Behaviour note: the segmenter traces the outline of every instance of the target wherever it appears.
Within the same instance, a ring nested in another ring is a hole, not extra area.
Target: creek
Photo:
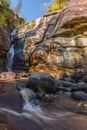
[[[53,99],[50,99],[50,94],[49,94],[45,96],[49,98],[45,98],[40,101],[36,98],[34,94],[26,88],[19,91],[20,95],[23,101],[22,108],[21,112],[9,108],[1,107],[0,105],[0,121],[5,123],[8,124],[9,128],[5,130],[8,130],[48,130],[86,130],[87,128],[87,102],[82,101],[75,101],[72,99],[70,94],[58,93],[57,94],[56,99],[55,97],[54,99],[55,95],[53,95]],[[14,48],[14,44],[12,44],[9,51],[7,55],[7,67],[8,71],[12,71],[13,69],[13,64],[15,53],[16,52],[15,49],[15,47],[19,55],[16,57],[16,61],[20,62],[19,67],[21,63],[18,58],[21,54],[22,62],[23,60],[24,58],[23,53],[21,47],[19,51],[15,46]],[[12,37],[14,37],[16,34],[18,30],[14,30],[12,33]],[[30,99],[30,95],[33,95],[34,97],[31,101]],[[21,46],[23,42],[18,42],[21,43],[17,46]],[[37,24],[38,26],[38,22],[37,20]],[[3,82],[2,85],[3,87]],[[2,130],[1,128],[0,130]],[[51,100],[48,100],[49,99]],[[13,103],[14,105],[14,102]]]
[[[31,104],[33,103],[28,101],[27,95],[28,93],[24,95],[22,95],[24,100],[23,108],[22,112],[18,112],[10,109],[0,107],[0,121],[1,119],[1,114],[4,115],[5,120],[7,120],[7,123],[10,124],[11,130],[25,130],[23,129],[30,130],[72,130],[74,129],[83,130],[81,129],[86,130],[87,128],[87,117],[84,113],[83,115],[85,109],[83,109],[78,106],[79,102],[76,102],[70,99],[69,96],[65,95],[60,95],[60,98],[57,99],[56,102],[43,102],[38,105]],[[86,113],[87,115],[87,110]]]

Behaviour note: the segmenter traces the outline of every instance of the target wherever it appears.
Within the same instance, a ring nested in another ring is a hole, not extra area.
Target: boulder
[[[54,77],[49,74],[50,73],[40,72],[33,72],[29,78],[28,82],[26,86],[27,87],[35,91],[42,93],[56,93],[57,89],[55,82],[55,79],[53,78]]]
[[[23,106],[23,101],[22,97],[19,92],[14,85],[10,82],[4,82],[0,81],[0,107],[11,109],[18,111],[21,111]]]
[[[79,82],[73,85],[75,86],[72,87],[72,91],[80,91],[87,92],[87,84],[83,82]]]
[[[72,75],[71,76],[72,79],[77,82],[82,80],[85,73],[84,73],[80,71],[78,72],[77,72]]]
[[[26,86],[26,82],[16,81],[12,84],[19,90],[21,90],[25,88]]]
[[[73,98],[76,100],[83,101],[87,101],[87,94],[81,91],[76,91],[78,92],[73,92],[71,96]]]
[[[87,75],[86,75],[82,78],[82,82],[83,80],[86,84],[87,82]]]
[[[57,89],[60,90],[64,91],[65,92],[70,92],[72,88],[72,87],[75,85],[71,82],[60,80],[58,80],[56,84],[57,85]]]

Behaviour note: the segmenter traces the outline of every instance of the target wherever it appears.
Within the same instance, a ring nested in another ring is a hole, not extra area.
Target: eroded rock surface
[[[87,69],[86,65],[87,63],[87,15],[87,4],[86,0],[83,0],[77,1],[71,0],[67,7],[62,10],[59,11],[54,13],[48,14],[39,19],[36,20],[36,26],[31,30],[30,31],[29,24],[27,24],[20,28],[17,37],[21,39],[17,42],[18,45],[15,44],[15,61],[15,68],[16,70],[19,65],[18,69],[23,69],[30,70],[30,72],[39,71],[43,71],[56,74],[60,72],[65,71],[69,73],[71,73],[79,69],[83,71]],[[21,51],[18,50],[18,48],[21,48]]]

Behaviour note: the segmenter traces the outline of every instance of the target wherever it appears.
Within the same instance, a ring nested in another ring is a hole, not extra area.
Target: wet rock
[[[87,75],[83,77],[82,80],[83,81],[86,83],[87,83]]]
[[[85,93],[81,91],[76,91],[78,92],[73,92],[71,96],[73,98],[76,100],[83,101],[87,101],[87,93]]]
[[[14,111],[7,109],[0,108],[0,122],[1,128],[0,126],[1,129],[0,130],[24,130],[26,127],[26,130],[41,130],[44,128],[42,127],[36,122],[30,118],[24,117],[25,116],[21,116],[21,114],[15,111]],[[27,112],[25,115],[26,117],[26,114],[28,114]]]
[[[45,94],[47,95],[43,95],[45,96],[41,99],[46,102],[50,102],[53,103],[51,102],[58,98],[58,95],[50,94]]]
[[[19,72],[21,73],[17,73],[17,78],[25,78],[29,77],[30,74],[26,72]]]
[[[67,76],[69,77],[63,79],[63,80],[68,82],[75,83],[75,80],[72,79],[71,76]]]
[[[38,100],[42,100],[45,95],[45,93],[42,93],[36,92],[36,97]]]
[[[82,79],[84,75],[84,73],[82,72],[77,72],[70,77],[75,80],[77,82],[81,80],[82,80]]]
[[[40,100],[36,99],[34,99],[30,101],[31,105],[35,106],[40,105]]]
[[[21,112],[22,111],[23,103],[22,105],[23,101],[22,98],[19,92],[15,91],[17,92],[8,93],[4,94],[0,94],[0,107],[7,108],[17,111]]]
[[[10,82],[2,81],[0,81],[0,94],[5,94],[15,92],[17,90],[15,86]]]
[[[24,67],[25,65],[26,67],[25,62],[25,58],[23,52],[23,42],[21,43],[20,39],[18,44],[17,42],[14,46],[15,51],[13,63],[12,68],[13,71],[19,70],[20,72],[25,69],[23,69]]]
[[[80,91],[87,92],[87,84],[83,82],[79,82],[77,83],[73,86],[72,91]]]
[[[25,82],[14,82],[13,85],[19,90],[21,90],[25,88],[26,84]]]
[[[56,86],[57,84],[57,89],[60,90],[64,91],[65,92],[70,92],[74,84],[70,82],[61,80],[57,81],[57,82]]]
[[[1,123],[0,124],[0,130],[11,130],[9,126],[7,125],[9,124]]]
[[[60,75],[60,80],[64,80],[65,78],[69,78],[69,77],[66,72],[62,72]]]
[[[16,88],[16,87],[13,86],[11,82],[0,82],[0,107],[2,107],[12,109],[17,111],[21,111],[22,110],[23,102],[22,98],[19,92]]]
[[[55,79],[48,73],[42,72],[34,72],[34,74],[33,72],[29,78],[28,82],[26,86],[27,87],[35,91],[42,93],[42,92],[45,93],[56,93],[57,88],[55,83]]]

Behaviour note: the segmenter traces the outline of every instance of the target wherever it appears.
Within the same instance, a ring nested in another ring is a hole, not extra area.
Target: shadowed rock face
[[[75,71],[76,70],[81,69],[79,70],[84,70],[86,69],[87,57],[87,4],[86,0],[71,0],[67,7],[55,13],[50,14],[43,16],[40,20],[39,18],[39,23],[33,30],[29,31],[29,24],[24,25],[23,27],[19,29],[19,33],[16,35],[23,40],[23,39],[26,41],[23,41],[23,49],[22,53],[24,54],[26,63],[25,62],[25,66],[29,64],[29,66],[30,72],[37,71],[44,71],[52,73],[58,73],[64,70],[65,70],[70,73]],[[21,52],[19,55],[21,61],[22,57]],[[16,48],[16,52],[17,54],[17,50]],[[17,66],[15,63],[15,67]],[[16,43],[19,44],[21,43]],[[16,58],[16,53],[15,56]],[[23,61],[24,63],[24,58]]]
[[[6,62],[5,64],[6,60],[6,55],[10,47],[11,41],[10,32],[8,28],[3,26],[1,26],[0,29],[0,71],[4,71],[6,68]]]

